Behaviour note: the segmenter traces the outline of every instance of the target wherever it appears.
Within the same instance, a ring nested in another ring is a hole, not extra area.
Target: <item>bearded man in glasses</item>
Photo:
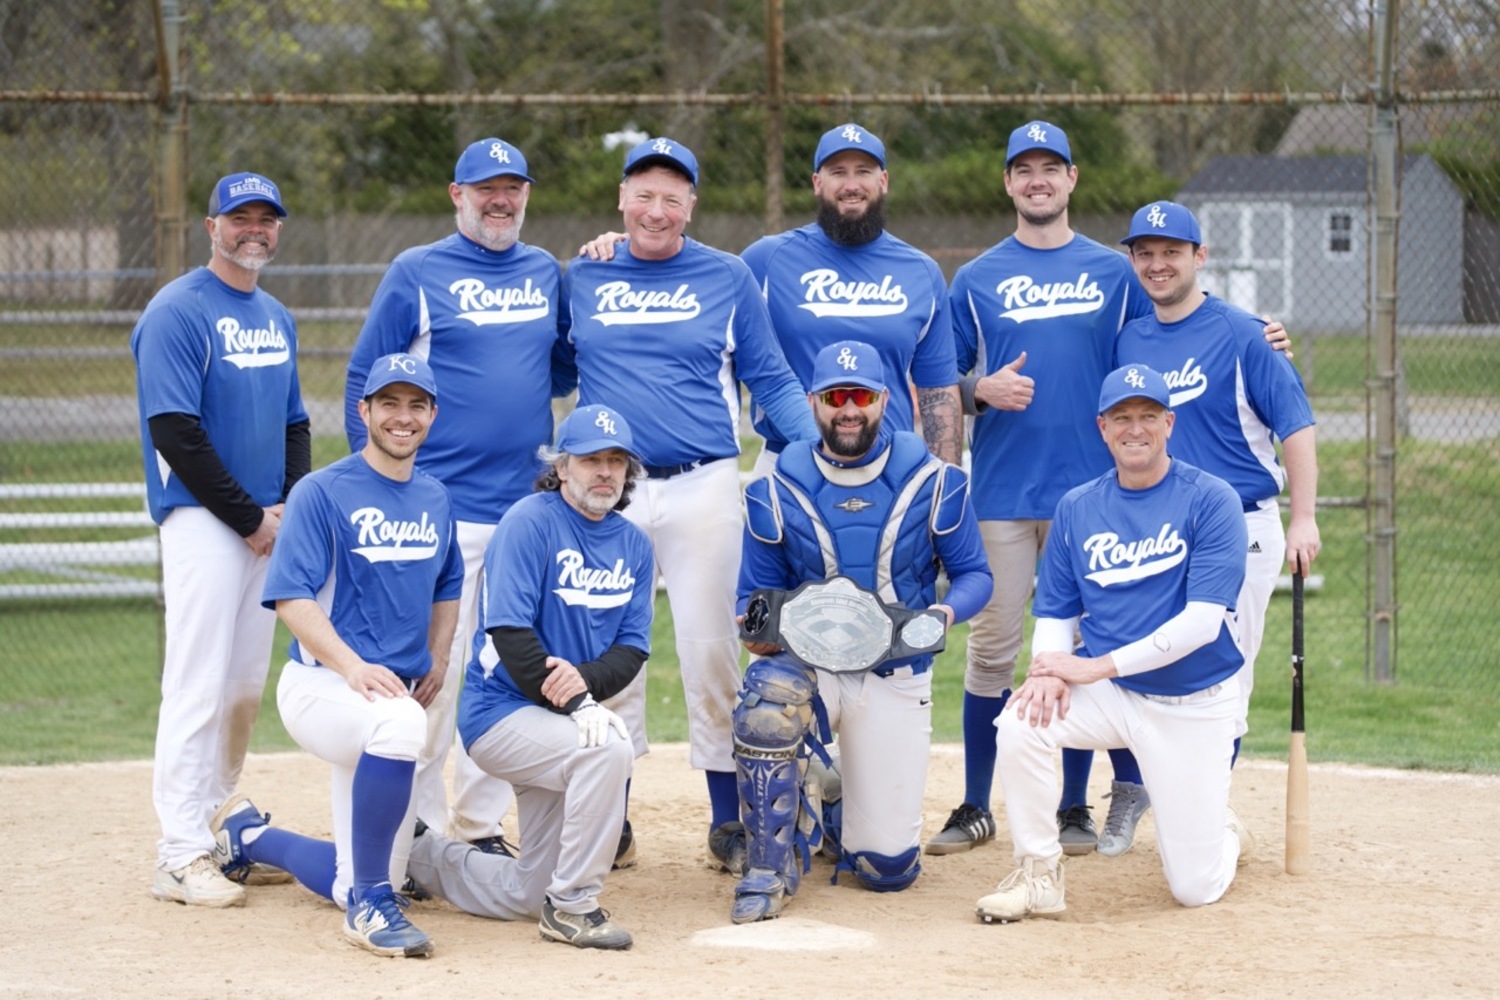
[[[731,913],[733,923],[747,923],[778,916],[819,847],[860,884],[875,891],[905,890],[918,877],[923,798],[930,742],[932,653],[903,655],[896,644],[867,669],[811,665],[770,642],[745,641],[752,655],[734,717],[735,754],[747,855]],[[842,575],[877,596],[888,607],[942,612],[930,626],[937,634],[974,614],[989,599],[992,581],[962,470],[932,457],[920,435],[888,428],[882,421],[890,394],[879,352],[866,342],[846,340],[827,346],[816,356],[808,398],[822,438],[792,443],[778,456],[773,473],[746,487],[746,524],[736,606],[742,620],[756,590],[791,591],[805,583]],[[940,567],[951,585],[940,602],[937,591]],[[847,625],[833,617],[812,623],[835,631]]]

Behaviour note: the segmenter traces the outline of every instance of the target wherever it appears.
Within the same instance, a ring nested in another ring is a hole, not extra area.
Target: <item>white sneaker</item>
[[[1231,806],[1228,811],[1227,826],[1235,835],[1239,842],[1239,853],[1237,861],[1237,867],[1244,867],[1248,864],[1255,847],[1255,840],[1249,830]]]
[[[212,908],[222,908],[244,904],[244,889],[227,879],[208,855],[202,855],[183,867],[170,871],[157,869],[151,893],[156,899]]]
[[[1056,914],[1065,910],[1063,866],[1060,861],[1055,869],[1049,869],[1042,860],[1027,858],[1020,867],[999,884],[995,892],[980,899],[977,904],[977,914],[986,923],[1015,921],[1030,915]]]

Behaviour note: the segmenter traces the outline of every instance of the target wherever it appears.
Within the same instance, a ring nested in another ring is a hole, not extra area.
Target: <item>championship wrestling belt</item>
[[[805,583],[793,590],[757,589],[751,594],[740,632],[741,640],[778,645],[804,665],[834,672],[854,672],[870,669],[888,661],[939,652],[945,648],[947,625],[945,613],[935,609],[912,610],[882,602],[879,596],[843,575]]]

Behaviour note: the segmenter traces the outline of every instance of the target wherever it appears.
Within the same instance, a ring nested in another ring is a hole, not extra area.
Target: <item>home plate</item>
[[[697,931],[690,939],[693,945],[708,947],[753,949],[783,951],[825,951],[869,948],[875,943],[875,935],[869,932],[808,919],[792,917],[741,925],[732,925]]]

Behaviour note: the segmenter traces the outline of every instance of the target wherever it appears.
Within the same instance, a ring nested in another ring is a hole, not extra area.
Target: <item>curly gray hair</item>
[[[537,455],[545,467],[532,484],[535,492],[561,492],[561,480],[557,472],[557,465],[568,458],[570,454],[543,444],[537,451]],[[628,465],[625,483],[620,499],[612,509],[616,511],[623,511],[629,504],[637,480],[645,477],[645,470],[640,460],[633,455],[628,455]]]

